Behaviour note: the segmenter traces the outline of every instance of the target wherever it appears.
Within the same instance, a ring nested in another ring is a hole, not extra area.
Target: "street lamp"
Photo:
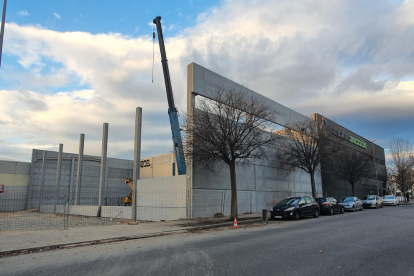
[[[374,146],[373,142],[377,141],[376,140],[376,139],[372,140],[371,140],[373,152],[373,158],[375,173],[375,177],[377,189],[377,194],[379,197],[379,189],[378,187],[377,172],[375,158]]]

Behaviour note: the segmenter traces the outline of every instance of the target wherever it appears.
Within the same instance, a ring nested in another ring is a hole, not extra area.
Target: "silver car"
[[[346,211],[351,211],[355,212],[357,210],[363,210],[363,206],[361,201],[359,198],[355,197],[344,197],[340,199],[340,201],[343,205]]]
[[[392,205],[396,206],[399,205],[399,201],[397,197],[394,196],[396,195],[385,195],[383,198],[383,205]]]
[[[383,206],[383,204],[379,197],[376,195],[367,195],[362,198],[363,207],[366,208],[382,208]]]

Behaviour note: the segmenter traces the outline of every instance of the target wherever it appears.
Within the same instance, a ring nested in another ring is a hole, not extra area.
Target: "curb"
[[[44,246],[34,247],[4,251],[0,251],[0,258],[3,258],[12,256],[43,252],[61,249],[68,249],[76,247],[80,247],[93,245],[110,243],[123,241],[149,238],[169,235],[182,233],[199,230],[208,229],[218,228],[233,225],[233,222],[227,222],[225,223],[215,224],[185,228],[175,230],[136,235],[94,240],[87,241],[66,243]],[[263,221],[262,218],[257,218],[259,219],[245,220],[237,224],[243,224],[252,223],[260,221]]]

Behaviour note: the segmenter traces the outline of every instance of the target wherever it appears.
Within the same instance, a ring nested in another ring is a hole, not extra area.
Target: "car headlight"
[[[285,209],[285,211],[290,211],[294,210],[294,207],[290,207],[290,208]]]

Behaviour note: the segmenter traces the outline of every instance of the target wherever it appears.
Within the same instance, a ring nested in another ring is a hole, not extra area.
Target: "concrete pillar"
[[[108,160],[107,158],[105,173],[105,180],[103,190],[103,202],[102,202],[104,206],[107,206],[107,191],[108,175],[108,170],[110,162],[109,158]]]
[[[56,182],[56,186],[54,202],[54,213],[56,213],[56,208],[58,200],[59,192],[60,188],[61,170],[62,160],[63,144],[59,144],[59,149],[57,165]]]
[[[102,205],[102,201],[104,188],[106,180],[106,172],[107,154],[108,134],[108,123],[104,123],[103,125],[102,144],[101,159],[100,176],[98,200],[98,204],[99,208],[98,213],[98,217],[100,214],[100,208]]]
[[[132,215],[133,215],[132,219],[137,220],[137,181],[139,180],[140,176],[140,161],[141,145],[141,141],[142,119],[142,108],[137,106],[136,110],[135,125],[135,129],[134,152],[133,175],[133,191],[132,204],[133,210]]]
[[[192,116],[194,115],[195,101],[195,93],[193,93],[194,89],[194,63],[192,63],[187,66],[187,122],[191,127],[192,121]],[[187,218],[192,218],[193,208],[193,167],[191,163],[187,168],[186,175],[187,175],[186,184],[187,195],[186,208],[186,212]],[[189,139],[189,137],[186,138]]]
[[[40,192],[39,208],[40,210],[40,205],[42,205],[43,201],[44,190],[45,174],[46,167],[47,155],[47,151],[44,150],[43,152],[42,169],[41,181]]]
[[[34,170],[36,159],[36,149],[33,149],[32,152],[31,165],[30,172],[28,189],[27,200],[27,206],[26,204],[27,209],[30,209],[31,207],[32,193],[33,188],[34,184],[33,185],[34,179]]]
[[[76,181],[75,198],[75,205],[76,205],[80,204],[81,186],[82,170],[83,160],[84,144],[85,134],[80,134],[79,150],[78,159],[77,177]]]
[[[73,192],[72,186],[73,186],[74,171],[75,163],[75,159],[76,158],[72,157],[71,164],[71,172],[69,186],[69,195],[68,200],[69,198],[69,204],[72,204]]]

